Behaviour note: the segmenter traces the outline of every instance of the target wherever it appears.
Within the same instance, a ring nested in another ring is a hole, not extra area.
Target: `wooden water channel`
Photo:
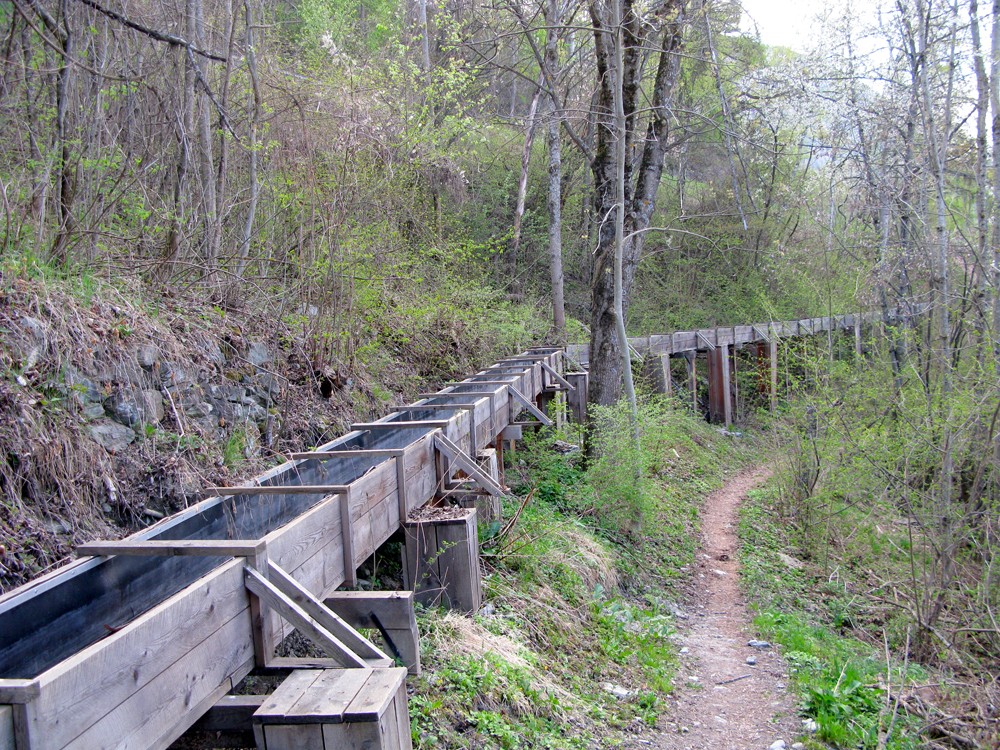
[[[863,331],[883,322],[881,313],[859,313],[780,322],[769,322],[738,326],[691,330],[628,339],[633,354],[645,358],[648,372],[657,391],[673,394],[676,387],[673,380],[671,360],[683,359],[687,380],[681,387],[688,391],[694,408],[699,410],[698,369],[699,355],[706,359],[708,391],[708,415],[711,421],[731,425],[735,418],[737,350],[747,348],[752,350],[759,390],[765,394],[773,410],[778,398],[778,355],[780,342],[786,339],[846,333],[852,335],[855,352],[860,356],[863,350]],[[569,360],[585,367],[589,364],[589,345],[571,345],[566,348]]]
[[[504,442],[519,439],[523,427],[549,423],[544,407],[554,398],[565,398],[571,414],[582,420],[586,409],[587,373],[566,371],[566,360],[587,363],[587,347],[572,346],[566,351],[541,347],[500,362],[374,422],[354,425],[348,435],[305,453],[240,487],[208,488],[206,500],[127,539],[83,545],[78,560],[0,597],[0,750],[166,749],[192,726],[250,733],[261,750],[335,747],[410,748],[404,677],[419,670],[419,641],[413,607],[415,599],[472,612],[481,604],[476,508],[493,513],[501,493]],[[657,362],[662,390],[671,390],[670,357],[684,357],[690,386],[697,399],[696,356],[707,353],[712,416],[728,424],[732,419],[731,367],[735,347],[755,346],[775,399],[778,342],[783,338],[852,331],[859,352],[862,328],[877,319],[867,314],[680,332],[629,340],[633,349]],[[341,591],[356,586],[358,567],[402,528],[406,592]],[[278,657],[275,649],[295,629],[326,653],[324,658]],[[271,695],[232,695],[234,688],[251,672],[286,677]],[[360,635],[359,627],[380,631],[385,650]]]
[[[562,375],[563,352],[552,348],[529,350],[374,422],[354,425],[349,434],[278,467],[242,487],[209,489],[210,498],[125,540],[87,544],[79,549],[81,559],[0,598],[0,750],[166,748],[203,716],[213,726],[252,728],[259,748],[345,747],[390,748],[411,746],[403,677],[420,669],[412,592],[337,592],[338,587],[355,585],[357,568],[402,527],[406,532],[408,581],[418,597],[471,611],[478,607],[480,593],[475,501],[502,494],[496,453],[525,426],[550,422],[538,406],[570,387]],[[289,675],[272,696],[230,696],[232,689],[254,670]],[[278,658],[274,650],[294,628],[326,652],[326,659]],[[446,494],[461,496],[467,506],[438,521],[418,517],[425,505]],[[358,633],[357,627],[377,628],[391,647],[381,651]]]

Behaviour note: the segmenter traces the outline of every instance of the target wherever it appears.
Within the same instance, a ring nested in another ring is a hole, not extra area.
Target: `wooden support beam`
[[[535,406],[529,399],[512,386],[508,386],[508,392],[511,398],[518,402],[524,410],[527,410],[530,414],[538,419],[543,425],[550,426],[553,424],[552,420]],[[511,414],[512,416],[516,413],[512,408]]]
[[[468,474],[471,480],[490,494],[495,495],[504,495],[505,493],[502,487],[479,467],[474,460],[467,455],[456,445],[440,432],[435,437],[435,447]],[[450,475],[447,479],[451,479]]]
[[[420,645],[414,606],[414,595],[412,591],[338,591],[325,599],[323,603],[354,628],[378,629],[389,643],[389,647],[413,676],[420,673]]]
[[[272,609],[344,667],[367,668],[366,662],[320,624],[314,621],[308,613],[259,571],[248,566],[244,569],[246,588],[262,602]]]
[[[304,612],[327,631],[333,635],[355,654],[363,659],[389,659],[390,657],[375,646],[322,602],[316,598],[287,572],[273,562],[268,562],[267,568],[268,580],[290,599],[300,606]]]
[[[693,351],[685,351],[684,357],[688,374],[688,387],[691,397],[693,410],[697,412],[699,408],[698,399],[697,373],[696,369],[697,353]]]
[[[351,425],[351,431],[368,431],[401,429],[440,428],[448,426],[452,420],[409,420],[407,421],[373,422],[369,423],[357,423]]]
[[[350,489],[345,495],[341,496],[340,509],[341,531],[343,555],[344,577],[344,584],[353,587],[357,585],[357,576],[355,560],[353,520],[351,514],[352,494]]]
[[[77,556],[101,556],[120,555],[143,556],[208,556],[231,557],[251,557],[260,553],[267,546],[263,540],[142,540],[128,539],[117,541],[97,541],[80,545],[76,550]]]
[[[541,362],[542,369],[550,375],[554,380],[569,390],[573,390],[576,388],[553,368],[544,362]]]
[[[41,691],[40,686],[37,680],[30,679],[0,678],[0,704],[24,704],[29,702],[38,697]]]
[[[770,376],[770,409],[773,414],[777,409],[777,395],[778,373],[778,339],[775,337],[770,340],[769,344]]]
[[[267,486],[251,485],[253,486],[229,487],[208,487],[202,492],[210,497],[236,496],[243,495],[273,495],[306,494],[332,495],[345,493],[349,485],[279,485]]]
[[[732,422],[732,408],[730,374],[729,346],[723,346],[709,351],[709,409],[711,422],[724,423],[728,428]]]
[[[302,460],[311,459],[322,460],[338,458],[393,458],[405,454],[405,449],[400,448],[396,449],[351,449],[324,451],[296,452],[289,454],[291,460]]]

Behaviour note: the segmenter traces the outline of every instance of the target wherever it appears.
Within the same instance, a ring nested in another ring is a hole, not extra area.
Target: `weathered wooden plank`
[[[225,624],[210,637],[176,661],[155,680],[149,682],[142,688],[133,692],[110,712],[65,746],[65,750],[92,750],[96,748],[139,750],[174,739],[198,717],[190,710],[206,699],[213,704],[219,697],[219,691],[227,692],[232,686],[231,679],[240,679],[249,672],[253,664],[252,640],[249,636],[249,617],[239,616]],[[31,748],[58,748],[62,745],[51,743],[49,732],[42,731],[43,742],[39,745],[32,743]],[[132,664],[133,669],[142,669]]]
[[[449,426],[452,420],[446,419],[441,419],[437,420],[415,420],[376,422],[352,424],[351,431],[368,431],[404,429],[441,428]]]
[[[249,599],[242,585],[242,560],[234,560],[206,577],[189,591],[175,595],[119,632],[109,634],[108,638],[87,648],[40,676],[40,695],[30,704],[28,733],[32,738],[31,750],[36,750],[35,741],[44,741],[39,747],[60,748],[149,684],[156,682],[176,664],[205,642],[213,643],[215,648],[223,648],[216,635],[227,623],[239,620],[244,624],[243,636],[250,642]]]
[[[15,750],[15,741],[13,717],[13,708],[9,705],[0,705],[0,750]]]
[[[260,486],[255,485],[240,487],[208,487],[203,492],[212,496],[267,495],[311,494],[320,495],[326,495],[341,494],[347,491],[349,485],[322,485]]]
[[[257,740],[259,748],[266,748],[266,750],[306,750],[321,749],[325,747],[323,735],[323,725],[319,724],[312,725],[255,725],[255,736],[262,738]]]
[[[247,589],[258,597],[330,656],[346,667],[362,668],[366,666],[364,660],[324,627],[321,623],[316,622],[305,609],[293,600],[272,582],[259,572],[247,566],[244,570]]]
[[[288,455],[294,460],[334,460],[338,459],[351,460],[359,458],[373,458],[372,466],[378,462],[377,459],[392,458],[403,453],[406,449],[398,448],[396,449],[350,449],[322,451],[295,452]]]
[[[345,711],[367,688],[367,682],[374,673],[393,670],[346,669],[319,671],[311,685],[301,693],[290,709],[281,716],[260,717],[265,723],[286,724],[309,723],[342,723],[345,719]]]
[[[5,679],[0,679],[0,703],[7,704],[21,704],[29,702],[38,696],[40,692],[40,687],[37,680],[27,679],[16,679],[9,678]]]
[[[248,541],[232,540],[140,540],[127,539],[118,541],[99,541],[87,543],[79,546],[76,551],[76,555],[85,556],[135,555],[150,556],[219,556],[244,557],[256,555],[264,550],[265,544],[259,540]]]
[[[400,683],[405,681],[405,670],[397,668],[382,670],[373,670],[368,673],[362,689],[358,690],[350,701],[342,710],[341,714],[345,723],[354,722],[377,722],[395,698]]]
[[[744,326],[738,326],[734,327],[734,344],[741,345],[752,342],[757,340],[758,336],[752,325],[748,325]]]

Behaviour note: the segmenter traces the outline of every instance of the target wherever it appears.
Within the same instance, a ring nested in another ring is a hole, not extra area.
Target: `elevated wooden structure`
[[[700,354],[707,360],[708,411],[711,421],[730,425],[734,420],[736,349],[753,347],[762,392],[766,392],[773,410],[777,400],[778,368],[778,346],[782,340],[841,332],[853,334],[855,351],[860,356],[863,348],[862,331],[885,322],[882,313],[868,312],[778,322],[772,321],[746,325],[700,329],[630,338],[629,345],[634,355],[647,358],[648,372],[658,390],[671,394],[674,388],[670,364],[671,358],[684,358],[687,377],[685,388],[689,391],[694,407],[698,409],[697,360]],[[589,344],[567,346],[567,357],[585,368],[589,365]]]
[[[409,516],[448,489],[500,494],[502,485],[477,463],[478,454],[490,445],[502,452],[503,440],[524,425],[549,421],[537,403],[571,387],[562,376],[562,351],[553,348],[528,350],[374,422],[354,425],[347,435],[287,462],[242,487],[213,488],[212,497],[125,540],[84,545],[81,558],[0,598],[0,750],[91,750],[95,748],[165,748],[218,703],[253,669],[307,667],[306,662],[275,658],[275,647],[296,628],[329,654],[322,666],[351,670],[389,669],[394,660],[357,634],[356,626],[373,624],[398,637],[404,648],[396,658],[412,670],[419,667],[405,612],[389,629],[374,609],[359,613],[336,589],[356,584],[356,569],[404,524]],[[286,732],[273,710],[256,721],[260,735]],[[405,709],[405,691],[402,708],[373,720],[383,735]]]

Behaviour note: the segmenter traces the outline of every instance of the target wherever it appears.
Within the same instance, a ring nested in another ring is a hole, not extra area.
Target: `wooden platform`
[[[250,590],[251,569],[267,579],[270,564],[319,602],[343,584],[354,584],[357,567],[398,530],[407,516],[434,498],[441,475],[490,444],[543,394],[564,387],[552,373],[562,373],[562,354],[557,348],[526,351],[513,362],[503,362],[372,423],[358,426],[345,436],[253,479],[243,492],[230,488],[122,542],[88,547],[95,553],[0,597],[0,749],[166,748],[268,655],[293,628],[289,613],[303,621],[294,606],[269,606],[259,593],[269,588],[266,582]],[[321,610],[307,610],[305,618],[326,617]]]

